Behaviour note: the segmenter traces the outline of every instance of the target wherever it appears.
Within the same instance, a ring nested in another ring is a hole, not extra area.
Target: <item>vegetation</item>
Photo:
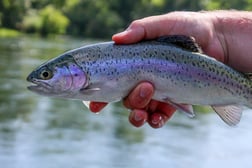
[[[0,28],[0,37],[15,37],[19,35],[21,34],[16,30],[8,29],[4,28]]]
[[[191,10],[195,11],[200,10],[230,9],[245,10],[252,10],[252,0],[201,0],[203,1],[194,0],[137,0],[76,0],[0,0],[0,28],[14,29],[20,31],[28,33],[38,33],[41,35],[46,36],[49,34],[66,34],[87,37],[105,38],[109,37],[114,33],[119,31],[124,28],[133,20],[147,16],[165,13],[176,10]]]

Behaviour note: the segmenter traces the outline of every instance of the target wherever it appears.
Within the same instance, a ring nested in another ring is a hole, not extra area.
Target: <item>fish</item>
[[[233,126],[237,125],[240,121],[242,115],[243,107],[252,108],[252,84],[251,75],[244,74],[203,53],[200,47],[193,37],[181,35],[170,35],[160,37],[155,39],[145,40],[132,44],[117,44],[112,41],[95,43],[83,46],[66,52],[44,63],[31,72],[27,77],[27,81],[33,83],[27,88],[31,91],[44,96],[81,100],[87,105],[89,101],[102,102],[114,102],[119,101],[126,97],[135,86],[140,83],[146,81],[151,83],[156,88],[152,99],[162,102],[168,103],[192,117],[195,115],[193,110],[192,105],[204,105],[211,106],[214,110],[226,124]]]

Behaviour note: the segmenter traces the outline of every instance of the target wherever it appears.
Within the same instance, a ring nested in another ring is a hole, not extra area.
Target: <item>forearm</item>
[[[209,12],[212,13],[214,17],[214,25],[217,36],[223,48],[225,58],[224,62],[230,66],[242,72],[252,72],[252,12],[234,11],[214,11],[216,12]]]

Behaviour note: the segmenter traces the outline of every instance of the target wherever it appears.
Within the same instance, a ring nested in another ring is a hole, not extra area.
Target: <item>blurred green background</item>
[[[252,0],[175,0],[99,0],[0,0],[0,27],[10,29],[16,30],[20,32],[31,33],[36,33],[45,36],[52,34],[65,34],[77,36],[99,38],[110,38],[112,34],[125,28],[133,20],[151,15],[155,15],[165,13],[176,10],[202,10],[225,9],[229,9],[248,10],[252,9]],[[0,34],[5,35],[7,34],[6,29],[2,29]],[[8,34],[15,34],[13,31]]]

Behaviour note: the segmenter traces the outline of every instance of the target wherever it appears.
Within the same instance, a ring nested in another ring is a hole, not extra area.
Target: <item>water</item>
[[[198,113],[196,118],[190,119],[180,113],[176,113],[167,125],[161,129],[153,129],[147,126],[136,128],[129,124],[127,118],[128,112],[119,103],[108,106],[103,112],[97,115],[91,113],[78,101],[71,101],[42,97],[30,92],[25,88],[29,84],[24,80],[29,72],[44,61],[69,49],[80,46],[85,43],[84,40],[59,37],[55,39],[44,39],[32,37],[20,37],[0,40],[0,162],[1,168],[54,168],[63,167],[78,168],[82,167],[93,168],[133,168],[166,167],[187,168],[188,166],[196,168],[226,167],[233,168],[241,167],[246,168],[252,167],[252,134],[251,127],[252,115],[251,110],[245,110],[241,123],[235,128],[228,127],[214,113],[204,114]]]

